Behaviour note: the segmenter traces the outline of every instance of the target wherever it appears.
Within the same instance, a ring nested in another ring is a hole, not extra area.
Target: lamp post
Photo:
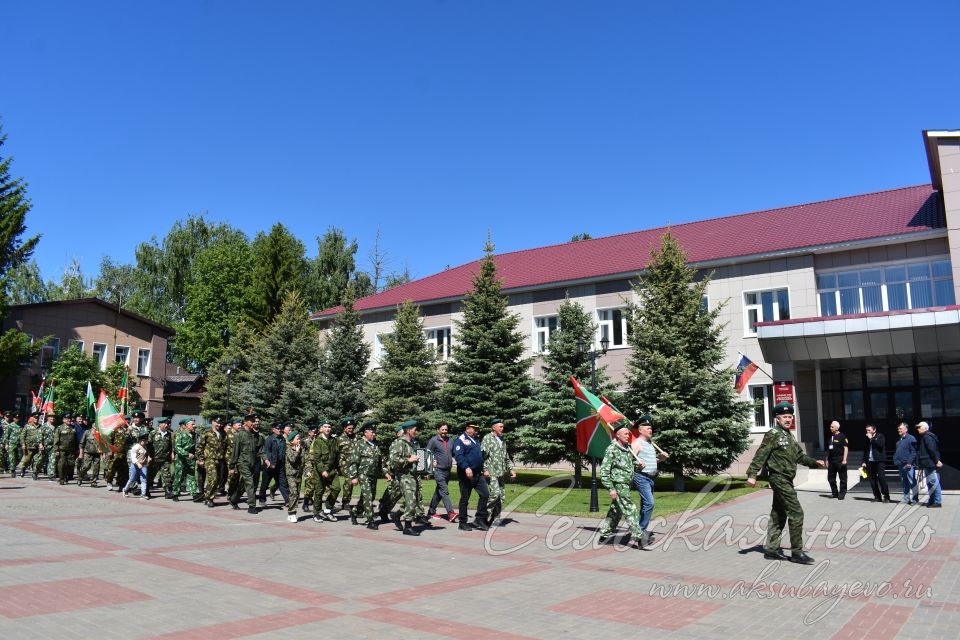
[[[607,353],[610,341],[605,334],[600,341],[600,350],[595,350],[589,349],[587,342],[582,339],[578,341],[578,350],[586,357],[590,359],[591,365],[591,391],[595,396],[598,393],[596,375],[596,360]],[[599,512],[599,507],[596,470],[597,459],[591,456],[591,487],[589,512]]]
[[[227,376],[226,412],[228,420],[232,419],[231,417],[230,402],[231,380],[233,374],[237,366],[236,362],[230,361],[231,362],[222,363],[220,367],[222,372]]]

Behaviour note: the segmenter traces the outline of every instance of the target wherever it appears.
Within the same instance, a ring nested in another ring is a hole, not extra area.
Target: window
[[[709,298],[705,293],[701,298],[700,305],[700,309],[701,313],[705,314],[709,312]]]
[[[69,339],[68,342],[68,348],[77,347],[81,353],[84,351],[84,341],[73,339]]]
[[[452,335],[450,327],[442,327],[440,328],[430,329],[425,331],[425,339],[436,351],[439,360],[446,360],[450,357],[451,353]]]
[[[627,343],[627,336],[630,335],[631,329],[627,320],[626,308],[616,308],[614,309],[597,310],[598,328],[598,338],[596,347],[599,348],[601,342],[605,339],[609,341],[608,348],[626,347]]]
[[[749,292],[744,293],[745,335],[756,335],[756,324],[760,322],[769,322],[790,319],[789,293],[785,287],[784,289]]]
[[[817,274],[818,300],[821,316],[830,316],[922,308],[955,304],[951,265],[949,260],[935,260],[920,262],[880,265],[856,270],[835,271]]]
[[[379,367],[382,359],[386,354],[386,348],[384,340],[387,336],[392,336],[392,333],[387,333],[383,334],[376,334],[374,345],[374,362],[373,360],[374,367]]]
[[[768,429],[772,426],[773,422],[772,408],[773,386],[769,385],[748,385],[750,396],[754,403],[753,426],[753,430],[764,430]]]
[[[150,355],[150,349],[139,348],[138,351],[137,375],[141,376],[145,376],[149,375]]]
[[[535,322],[534,343],[533,347],[535,353],[543,353],[547,351],[550,338],[554,332],[558,330],[558,315],[536,317]]]
[[[56,360],[59,355],[60,339],[55,337],[50,340],[50,342],[42,347],[40,357],[40,367],[50,367]]]
[[[92,352],[93,358],[97,361],[101,370],[106,370],[106,361],[107,345],[103,343],[99,343],[93,342]]]
[[[121,362],[125,365],[129,364],[130,347],[118,345],[115,348],[115,362]]]

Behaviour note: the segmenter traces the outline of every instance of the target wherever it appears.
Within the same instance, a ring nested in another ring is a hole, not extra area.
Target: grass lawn
[[[590,471],[584,473],[582,489],[573,489],[573,473],[542,470],[520,470],[516,480],[506,486],[505,510],[600,518],[604,517],[610,502],[608,491],[598,483],[598,497],[600,512],[594,513],[589,512],[590,494]],[[715,477],[700,476],[686,480],[686,493],[673,492],[673,476],[664,475],[657,478],[655,486],[655,504],[653,518],[681,512],[690,507],[704,507],[717,502],[723,502],[757,490],[766,484],[761,482],[756,489],[748,487],[742,477],[719,476]],[[428,506],[436,484],[431,478],[422,482],[423,503]],[[454,476],[448,486],[455,511],[459,505],[459,486]],[[378,484],[378,499],[386,484],[383,479]],[[471,514],[475,509],[476,497],[472,495],[470,508]],[[632,490],[631,497],[638,504],[638,494]],[[444,514],[442,503],[437,510]]]

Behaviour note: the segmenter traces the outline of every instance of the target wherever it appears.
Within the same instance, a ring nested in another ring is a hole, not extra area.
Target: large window
[[[81,353],[84,351],[84,341],[73,339],[69,339],[68,342],[68,348],[77,347]]]
[[[627,346],[627,337],[630,333],[631,329],[627,320],[626,308],[615,308],[613,309],[607,309],[597,310],[598,334],[598,343],[596,346],[605,339],[609,342],[608,348],[615,348]]]
[[[40,367],[50,367],[56,360],[59,355],[60,339],[54,336],[47,344],[42,347],[40,357]]]
[[[772,290],[744,292],[745,334],[751,336],[757,334],[756,327],[757,323],[790,319],[790,307],[788,290],[785,288]]]
[[[126,346],[117,345],[115,348],[115,362],[121,362],[125,365],[129,365],[130,347]]]
[[[452,336],[451,327],[442,327],[438,328],[430,329],[425,332],[425,338],[428,344],[432,345],[436,352],[439,360],[446,360],[451,356]]]
[[[855,270],[833,271],[817,274],[818,298],[821,316],[829,316],[922,308],[955,304],[950,260],[927,261],[873,266]]]
[[[138,348],[137,375],[140,376],[145,376],[149,375],[150,355],[150,349]]]
[[[549,316],[544,316],[535,318],[534,342],[533,347],[535,353],[543,353],[547,351],[550,338],[554,332],[558,330],[558,316],[553,315]]]
[[[386,333],[384,334],[376,334],[374,344],[374,348],[373,361],[374,367],[379,367],[382,359],[386,353],[386,348],[384,338],[392,335],[392,333]]]
[[[99,343],[93,342],[92,354],[94,358],[98,363],[101,370],[105,370],[107,365],[106,361],[107,345],[103,343]]]
[[[770,428],[773,423],[772,407],[773,389],[772,385],[767,384],[765,385],[748,385],[750,396],[754,403],[753,426],[753,430],[765,430]]]

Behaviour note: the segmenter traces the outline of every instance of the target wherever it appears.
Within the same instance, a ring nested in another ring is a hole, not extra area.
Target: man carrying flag
[[[636,459],[629,446],[630,430],[628,420],[618,424],[615,438],[607,447],[600,470],[600,481],[609,491],[611,503],[606,516],[598,530],[600,542],[604,542],[612,536],[621,518],[625,518],[638,549],[642,549],[645,541],[644,534],[639,525],[639,512],[630,497],[630,488],[633,477]]]
[[[735,380],[735,390],[738,395],[743,393],[750,379],[758,369],[758,366],[745,355],[741,354],[741,358],[737,366],[737,374]]]

